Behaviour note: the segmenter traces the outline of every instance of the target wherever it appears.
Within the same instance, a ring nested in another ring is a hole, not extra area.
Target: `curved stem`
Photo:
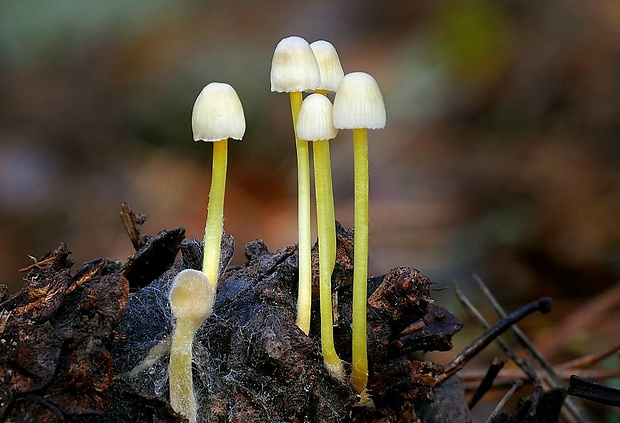
[[[295,135],[297,158],[298,180],[298,235],[299,273],[297,314],[297,324],[304,333],[308,334],[310,327],[311,301],[312,292],[311,277],[311,228],[310,211],[311,207],[310,198],[311,191],[310,182],[309,148],[307,141],[301,140],[297,137],[296,123],[303,97],[301,92],[291,92],[290,97],[293,125]]]
[[[170,354],[169,371],[170,403],[173,409],[189,419],[190,423],[196,423],[197,407],[193,389],[192,368],[192,346],[194,334],[194,324],[178,319],[176,325],[173,336]]]
[[[228,140],[224,139],[213,143],[213,154],[212,177],[205,230],[204,247],[203,272],[207,275],[215,291],[218,283],[221,242],[223,227],[223,211],[225,191],[227,163],[227,150]]]
[[[367,129],[353,129],[354,159],[354,263],[352,319],[352,366],[351,383],[357,393],[362,393],[366,387],[368,378],[367,339],[366,324],[368,244],[368,193],[369,189]]]
[[[331,277],[335,263],[336,238],[335,229],[334,206],[329,146],[329,141],[325,140],[313,141],[315,183],[317,218],[319,255],[320,293],[321,339],[322,353],[326,366],[332,375],[344,381],[344,369],[342,363],[335,350],[333,333]]]

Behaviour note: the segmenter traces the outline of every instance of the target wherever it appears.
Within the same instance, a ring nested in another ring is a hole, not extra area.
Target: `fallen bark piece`
[[[125,306],[128,294],[128,282],[120,273],[120,264],[104,259],[97,259],[86,264],[73,275],[70,271],[72,264],[67,247],[62,244],[57,248],[24,270],[27,274],[25,287],[0,304],[0,310],[4,315],[0,337],[0,419],[5,418],[9,421],[61,421],[69,417],[79,420],[80,416],[89,416],[106,413],[110,404],[111,387],[114,375],[111,356],[108,349],[113,328]]]

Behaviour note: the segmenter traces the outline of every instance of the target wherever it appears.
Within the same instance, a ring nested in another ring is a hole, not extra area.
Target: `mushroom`
[[[177,274],[173,281],[169,296],[169,300],[175,323],[170,353],[169,370],[170,404],[175,411],[188,418],[190,423],[196,423],[197,407],[193,389],[192,368],[192,349],[194,334],[200,326],[212,313],[215,296],[215,291],[212,283],[203,272],[190,269],[186,269]]]
[[[320,290],[321,344],[325,366],[334,377],[344,381],[344,370],[343,365],[335,350],[333,332],[332,299],[331,278],[335,262],[336,238],[334,205],[329,147],[329,140],[335,137],[339,131],[333,126],[332,104],[326,96],[319,94],[311,94],[302,102],[297,123],[297,132],[300,140],[313,141],[314,167],[318,236]]]
[[[288,92],[290,96],[293,126],[296,143],[298,179],[298,246],[299,262],[298,307],[297,324],[304,333],[308,334],[310,326],[311,298],[311,237],[310,214],[310,171],[308,142],[298,139],[296,126],[299,112],[302,101],[302,91],[313,90],[319,86],[320,80],[319,67],[316,59],[307,41],[297,36],[292,36],[283,39],[277,45],[273,56],[270,76],[272,92]]]
[[[335,92],[337,89],[344,75],[344,73],[337,53],[333,45],[327,41],[319,40],[309,44],[318,62],[320,73],[320,83],[315,92],[326,96],[328,92]],[[332,190],[332,185],[331,166],[327,166],[328,174],[327,179],[329,182],[329,189]],[[331,259],[335,265],[336,247],[334,241],[334,248],[329,253]],[[324,163],[330,163],[329,150],[328,152]],[[330,192],[329,197],[333,199],[333,193]],[[333,125],[333,119],[331,119],[329,124]],[[315,153],[315,164],[316,162],[316,151]]]
[[[223,227],[223,211],[226,179],[228,138],[241,140],[245,131],[245,119],[242,105],[234,89],[229,84],[213,82],[203,88],[195,101],[192,114],[192,125],[194,141],[200,141],[213,142],[212,176],[204,238],[204,248],[203,271],[207,276],[215,289],[218,281],[221,243]]]
[[[384,127],[386,122],[386,113],[383,99],[375,79],[366,73],[354,72],[344,76],[334,98],[333,113],[334,126],[339,129],[353,129],[354,163],[354,262],[352,324],[352,367],[351,382],[356,392],[362,396],[362,402],[367,400],[366,388],[368,377],[367,343],[366,322],[368,262],[368,158],[367,129],[379,129]]]
[[[319,40],[309,44],[315,56],[319,66],[320,74],[320,84],[314,92],[325,95],[329,92],[336,92],[344,74],[337,52],[333,45],[327,41]]]

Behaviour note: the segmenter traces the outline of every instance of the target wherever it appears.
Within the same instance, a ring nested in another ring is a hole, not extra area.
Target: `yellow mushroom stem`
[[[207,276],[211,282],[215,291],[217,285],[219,274],[220,250],[223,227],[223,211],[225,191],[227,164],[227,152],[228,140],[224,139],[213,143],[212,181],[210,189],[204,240],[204,248],[203,271]]]
[[[333,262],[331,268],[332,270],[335,264],[336,254],[336,249],[335,226],[335,216],[334,207],[332,179],[331,166],[331,160],[328,146],[327,148],[326,163],[329,163],[329,166],[327,167],[328,175],[327,174],[328,187],[330,191],[328,195],[331,200],[331,218],[334,223],[333,247],[329,253],[330,260]],[[327,97],[327,90],[317,89],[316,88],[315,93],[323,95]],[[314,148],[315,154],[315,164],[316,162],[316,147]]]
[[[300,140],[297,135],[296,125],[303,97],[301,92],[291,92],[290,97],[293,125],[295,135],[297,158],[298,182],[298,250],[299,274],[297,314],[297,325],[305,334],[309,333],[310,325],[312,293],[311,276],[311,208],[310,197],[311,193],[310,184],[310,165],[308,141]]]
[[[191,322],[178,320],[174,330],[170,356],[169,369],[170,400],[172,408],[177,412],[188,418],[190,422],[196,422],[196,402],[193,388],[192,369],[192,346],[194,334],[196,329]]]
[[[354,263],[352,317],[352,366],[351,383],[358,394],[364,395],[368,379],[367,336],[366,324],[367,292],[368,238],[368,196],[369,188],[367,131],[364,127],[360,129],[353,129],[354,161]]]
[[[331,277],[335,263],[336,237],[335,230],[335,218],[329,146],[329,140],[313,141],[315,185],[317,217],[319,257],[320,293],[321,339],[322,353],[326,367],[333,376],[344,381],[344,370],[343,365],[335,350],[333,333]]]

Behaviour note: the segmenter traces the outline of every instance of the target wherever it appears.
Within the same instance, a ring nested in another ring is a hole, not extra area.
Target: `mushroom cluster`
[[[274,51],[270,75],[272,91],[289,93],[294,136],[297,156],[298,184],[298,271],[297,326],[307,335],[310,331],[312,298],[310,144],[313,154],[319,261],[320,338],[324,365],[331,375],[344,382],[346,377],[344,366],[335,349],[333,331],[332,276],[336,259],[336,225],[329,141],[337,136],[339,129],[353,129],[354,183],[354,249],[351,385],[360,397],[359,404],[368,402],[367,390],[368,372],[366,324],[368,241],[368,165],[367,130],[385,127],[386,115],[382,97],[374,77],[362,72],[355,72],[345,75],[335,48],[331,43],[321,40],[310,44],[301,37],[291,36],[280,41]],[[245,131],[245,120],[242,105],[234,89],[229,84],[213,82],[204,87],[195,102],[192,114],[192,127],[195,141],[213,142],[213,163],[204,239],[204,253],[202,271],[184,269],[173,281],[169,299],[175,322],[169,365],[170,398],[173,409],[192,422],[196,421],[196,404],[192,383],[192,346],[194,334],[211,313],[218,285],[223,223],[223,212],[227,163],[228,138],[241,139]],[[335,92],[333,105],[327,94]]]
[[[344,380],[344,368],[334,348],[333,330],[331,277],[335,263],[335,216],[328,140],[336,137],[339,129],[352,129],[354,157],[354,217],[355,237],[353,315],[352,366],[351,383],[361,398],[360,403],[368,402],[366,388],[368,376],[366,321],[368,241],[368,162],[367,129],[382,129],[387,121],[383,99],[374,77],[362,72],[355,72],[345,75],[335,49],[329,42],[322,40],[309,44],[300,37],[293,36],[281,40],[274,52],[271,71],[271,91],[290,92],[294,131],[298,154],[299,296],[297,324],[305,333],[309,333],[310,323],[311,285],[309,236],[310,232],[310,197],[308,141],[312,142],[313,150],[319,259],[321,346],[326,368],[338,379]],[[333,107],[327,96],[327,92],[335,92]],[[302,100],[302,90],[315,92]]]

